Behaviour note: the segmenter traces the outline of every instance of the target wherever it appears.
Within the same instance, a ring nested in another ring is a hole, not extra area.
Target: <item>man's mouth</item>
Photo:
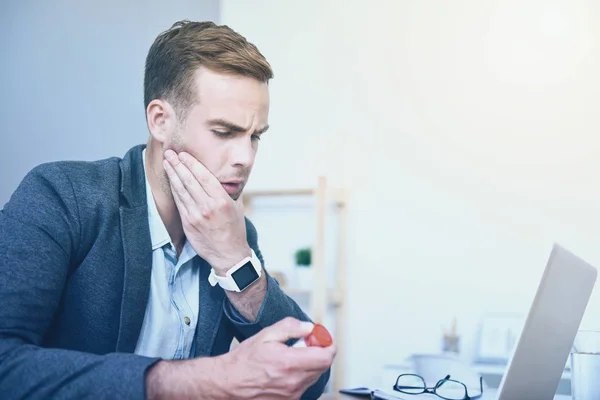
[[[229,195],[232,195],[238,193],[244,181],[242,180],[230,180],[232,181],[225,182],[221,182],[222,187],[224,188]]]

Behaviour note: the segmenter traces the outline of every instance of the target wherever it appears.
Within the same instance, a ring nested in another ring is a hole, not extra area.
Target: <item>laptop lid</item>
[[[567,362],[571,348],[585,311],[597,277],[597,270],[592,266],[560,246],[554,245],[518,341],[513,351],[506,371],[501,381],[497,396],[499,400],[546,399],[554,398],[560,379]]]

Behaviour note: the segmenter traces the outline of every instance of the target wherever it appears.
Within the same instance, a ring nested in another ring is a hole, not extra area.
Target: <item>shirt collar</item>
[[[148,217],[152,247],[152,251],[160,248],[166,244],[171,243],[171,239],[165,226],[158,212],[150,186],[146,166],[146,160],[145,156],[146,148],[142,152],[142,157],[145,175],[146,196],[148,208]]]

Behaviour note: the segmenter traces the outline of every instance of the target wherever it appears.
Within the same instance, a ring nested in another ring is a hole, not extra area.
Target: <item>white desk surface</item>
[[[425,394],[413,395],[403,395],[399,392],[398,395],[389,391],[385,393],[396,395],[398,399],[405,400],[441,400],[440,398],[434,395]],[[354,400],[361,399],[361,397],[352,396],[340,394],[328,393],[320,397],[320,400]],[[495,400],[497,391],[496,389],[488,389],[480,399],[481,400]],[[572,400],[571,396],[563,395],[556,395],[554,400]],[[363,396],[362,399],[366,399]]]

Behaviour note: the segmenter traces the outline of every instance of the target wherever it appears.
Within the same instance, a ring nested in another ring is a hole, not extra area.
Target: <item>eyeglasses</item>
[[[431,387],[427,387],[425,381],[421,376],[414,374],[403,374],[397,377],[396,383],[393,388],[396,391],[406,394],[419,394],[428,393],[433,394],[443,399],[450,400],[467,400],[476,399],[482,396],[483,390],[483,378],[480,376],[480,393],[471,397],[468,393],[466,385],[459,381],[450,379],[450,374],[437,382],[435,386]]]

